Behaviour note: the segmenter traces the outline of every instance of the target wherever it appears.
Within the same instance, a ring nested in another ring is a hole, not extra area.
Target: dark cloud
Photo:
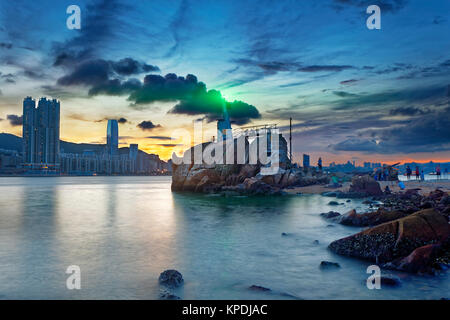
[[[9,114],[11,115],[7,115],[7,119],[9,122],[11,126],[21,126],[23,124],[23,120],[22,116],[15,115],[13,114]]]
[[[434,24],[436,24],[437,25],[445,23],[447,20],[447,19],[441,16],[436,16],[435,18],[434,16],[433,23]]]
[[[77,113],[73,113],[66,116],[70,119],[76,120],[89,122],[93,122],[98,123],[107,121],[113,118],[107,117],[105,117],[101,119],[95,120],[88,118],[85,115]],[[120,118],[116,118],[119,124],[123,124],[128,122],[128,120],[127,119],[123,117],[118,117]]]
[[[10,49],[14,46],[10,43],[8,43],[0,42],[0,49]]]
[[[325,72],[323,71],[332,72],[339,72],[343,70],[356,68],[354,66],[346,65],[311,65],[309,66],[305,66],[298,69],[298,71],[305,72]]]
[[[196,95],[206,93],[206,85],[202,82],[198,82],[197,77],[193,75],[189,74],[185,77],[177,76],[176,74],[170,73],[165,76],[155,75],[152,74],[145,76],[143,84],[141,88],[135,91],[129,96],[129,100],[134,102],[136,104],[145,104],[157,101],[168,101],[187,100]]]
[[[293,61],[281,61],[265,60],[267,61],[262,60],[245,58],[241,58],[239,59],[235,59],[231,61],[241,66],[250,67],[256,67],[260,69],[267,75],[277,74],[277,72],[298,71],[301,66],[299,62]]]
[[[111,73],[110,65],[107,61],[100,59],[86,61],[80,64],[69,74],[62,77],[58,79],[57,84],[62,86],[83,85],[98,85],[107,82]]]
[[[101,93],[116,94],[123,94],[135,89],[140,84],[138,80],[132,79],[128,80],[123,84],[117,79],[110,79],[111,76],[127,76],[150,71],[159,71],[158,67],[146,64],[130,58],[125,58],[118,61],[110,61],[99,59],[87,60],[77,65],[66,75],[58,79],[57,84],[63,86],[82,85],[93,86],[93,94]]]
[[[169,148],[179,146],[183,146],[183,144],[153,144],[155,145]]]
[[[361,10],[364,10],[364,14],[367,7],[373,4],[375,4],[379,6],[382,12],[388,12],[395,13],[404,8],[408,1],[409,0],[379,0],[375,2],[370,0],[333,0],[332,7],[338,10],[342,10],[351,6],[361,8]]]
[[[395,126],[390,128],[371,130],[368,132],[366,137],[356,138],[350,138],[330,146],[333,150],[340,151],[359,151],[371,153],[379,153],[383,154],[396,153],[436,152],[450,150],[450,125],[450,106],[442,110],[437,110],[434,112],[424,115],[419,118],[415,118],[403,126]]]
[[[392,115],[401,115],[408,116],[423,115],[431,112],[430,111],[429,109],[425,109],[414,107],[398,107],[400,108],[395,108],[390,110],[389,114]]]
[[[165,136],[148,136],[144,138],[150,139],[159,140],[175,140],[171,137]]]
[[[15,81],[16,76],[15,75],[10,73],[6,74],[2,74],[0,71],[0,77],[2,80],[3,81],[7,83],[16,83],[16,79]]]
[[[335,95],[343,98],[348,97],[353,97],[358,96],[358,95],[343,91],[333,91],[334,96]]]
[[[143,83],[138,80],[133,80],[121,81],[117,79],[105,81],[93,87],[89,91],[90,95],[106,94],[109,95],[118,95],[129,94],[128,100],[133,102],[134,106],[148,104],[158,101],[178,101],[177,105],[168,112],[175,114],[205,115],[209,121],[216,119],[222,115],[223,105],[226,104],[230,118],[237,123],[248,123],[252,119],[261,118],[258,110],[253,106],[241,101],[227,102],[217,90],[207,90],[206,86],[203,82],[199,82],[196,76],[189,74],[185,77],[171,73],[164,76],[152,74],[145,76]]]
[[[341,85],[348,85],[353,84],[359,81],[360,80],[354,79],[348,79],[350,80],[345,80],[340,82]]]
[[[261,117],[260,113],[254,106],[241,101],[228,102],[223,99],[219,91],[213,90],[208,90],[200,93],[189,99],[182,101],[172,108],[168,113],[176,114],[199,115],[205,115],[206,121],[214,121],[222,117],[224,103],[226,107],[230,118],[236,124],[240,125],[248,123],[253,119],[257,119]]]
[[[123,82],[118,79],[111,79],[113,80],[108,80],[98,84],[92,87],[89,91],[89,95],[93,96],[102,94],[107,95],[111,95],[113,96],[118,95],[118,96],[126,94],[130,94],[141,88],[142,84],[138,79],[129,79]]]
[[[156,124],[156,125],[151,121],[143,121],[136,126],[145,131],[150,131],[156,128],[160,128],[161,126],[160,124]]]
[[[126,76],[148,72],[158,72],[161,70],[156,66],[150,65],[143,63],[141,63],[131,58],[125,58],[116,62],[112,61],[110,62],[113,70],[120,75],[124,75]]]
[[[356,96],[348,96],[334,102],[330,102],[329,105],[335,110],[340,110],[351,109],[357,107],[366,109],[375,106],[394,104],[402,104],[401,106],[417,103],[427,103],[434,104],[443,101],[447,87],[440,87],[432,86],[428,87],[411,88],[399,90],[388,90],[381,92],[366,94],[359,94]]]

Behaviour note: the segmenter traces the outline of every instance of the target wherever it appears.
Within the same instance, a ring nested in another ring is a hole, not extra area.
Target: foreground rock
[[[384,269],[385,268],[414,273],[433,274],[448,269],[450,262],[448,244],[430,244],[418,248],[408,255],[408,256],[394,260],[383,265]]]
[[[338,222],[343,225],[363,227],[366,226],[373,226],[399,219],[408,215],[404,212],[400,211],[388,211],[380,208],[376,211],[359,214],[354,209],[341,216]]]
[[[176,270],[169,269],[171,270],[166,270],[160,274],[159,279],[159,283],[169,288],[175,288],[180,286],[183,284],[184,280],[181,273]]]
[[[399,258],[407,256],[417,248],[430,244],[445,242],[450,237],[450,227],[445,217],[433,209],[427,209],[415,213],[409,216],[402,218],[373,227],[351,236],[332,242],[329,246],[330,249],[338,254],[370,260],[378,263],[389,262]]]

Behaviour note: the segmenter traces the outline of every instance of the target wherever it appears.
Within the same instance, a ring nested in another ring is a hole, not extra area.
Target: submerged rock
[[[397,277],[395,275],[391,275],[387,274],[389,275],[384,275],[380,277],[380,281],[381,285],[394,286],[398,286],[401,284],[401,280]]]
[[[261,286],[257,285],[253,285],[248,288],[248,289],[254,291],[260,291],[264,292],[273,291],[269,288],[268,288]]]
[[[159,299],[162,300],[181,300],[181,298],[175,295],[171,292],[167,290],[161,290],[160,292]]]
[[[327,261],[321,261],[320,266],[320,268],[340,268],[340,267],[339,263]]]
[[[320,215],[325,218],[328,219],[340,216],[340,212],[330,211],[326,213],[321,213]]]
[[[166,270],[160,274],[159,279],[159,283],[166,286],[170,288],[175,288],[180,286],[183,284],[184,280],[181,273],[176,270],[175,270],[169,269],[171,270]]]
[[[331,201],[327,204],[330,205],[334,205],[332,206],[337,205],[338,205],[340,204],[336,201]]]

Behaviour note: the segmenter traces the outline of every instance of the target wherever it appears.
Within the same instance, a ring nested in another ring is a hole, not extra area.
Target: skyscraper
[[[310,156],[307,154],[303,154],[303,167],[306,168],[310,167]]]
[[[23,103],[23,143],[24,163],[29,165],[56,169],[59,162],[60,142],[59,138],[60,120],[60,103],[57,99],[49,100],[42,98],[39,100],[37,109],[35,106],[35,101],[30,97],[26,97]]]
[[[107,130],[107,152],[110,156],[114,156],[117,155],[118,149],[118,122],[119,121],[110,119],[109,121],[108,119]]]
[[[22,141],[23,145],[22,152],[23,150],[23,160],[25,164],[30,164],[35,162],[35,101],[30,97],[26,97],[23,102],[23,128],[22,133],[23,137]]]

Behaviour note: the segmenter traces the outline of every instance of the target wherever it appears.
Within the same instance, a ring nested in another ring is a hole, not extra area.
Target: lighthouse
[[[224,101],[222,104],[223,114],[223,118],[218,120],[217,125],[218,134],[217,137],[217,141],[222,141],[226,140],[226,130],[231,130],[231,125],[227,109],[226,104]]]

